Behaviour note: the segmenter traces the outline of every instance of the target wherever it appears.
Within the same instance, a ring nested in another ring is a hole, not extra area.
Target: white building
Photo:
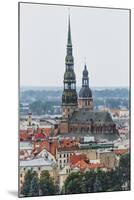
[[[24,182],[25,175],[28,170],[32,170],[37,172],[39,178],[40,176],[42,171],[47,170],[52,178],[54,178],[54,181],[57,181],[57,176],[58,178],[57,171],[57,170],[55,162],[52,161],[47,159],[41,158],[36,158],[36,159],[21,161],[20,162],[20,166],[19,170],[20,169],[19,173],[20,177],[20,188],[21,188]]]

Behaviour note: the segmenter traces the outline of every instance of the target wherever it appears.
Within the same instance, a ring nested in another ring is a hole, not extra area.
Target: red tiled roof
[[[103,164],[97,163],[90,163],[89,166],[90,169],[103,168],[105,166]]]
[[[87,160],[87,158],[86,154],[78,154],[80,155],[73,154],[75,155],[70,155],[70,163],[73,165],[77,163],[78,161],[83,160]]]
[[[40,133],[36,133],[35,135],[34,133],[35,139],[45,139],[46,137],[44,134]]]
[[[77,167],[81,169],[79,170],[92,169],[93,169],[93,170],[98,168],[102,168],[105,166],[103,164],[97,163],[87,163],[83,160],[79,160],[76,164],[73,165],[73,167]]]
[[[88,168],[88,165],[84,160],[80,160],[73,166],[78,167],[82,170],[83,169],[84,169]]]
[[[45,134],[48,136],[50,136],[51,130],[51,128],[45,128]]]
[[[75,146],[76,146],[76,141],[73,140],[69,138],[67,139],[62,139],[60,142],[60,147],[64,148],[68,148],[69,146],[69,148]]]
[[[27,133],[23,133],[19,134],[19,136],[20,140],[31,140],[32,139],[32,135],[31,135]]]
[[[27,133],[27,130],[19,130],[20,134],[22,134]]]
[[[50,136],[51,130],[51,128],[37,128],[37,134],[43,134],[47,136]]]

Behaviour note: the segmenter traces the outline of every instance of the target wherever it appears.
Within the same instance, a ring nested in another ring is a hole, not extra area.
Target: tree
[[[94,190],[93,186],[96,174],[95,171],[91,170],[92,171],[88,171],[84,173],[85,179],[85,192],[94,192]]]
[[[130,187],[130,154],[124,154],[126,155],[122,155],[120,159],[119,166],[120,178],[122,185],[127,185],[126,189],[129,189]]]
[[[64,184],[64,193],[67,194],[76,194],[85,192],[83,190],[83,188],[84,188],[82,184],[83,184],[82,180],[83,176],[83,173],[81,172],[74,172],[70,174],[67,178]]]
[[[98,177],[99,176],[96,176],[95,181],[93,186],[94,188],[94,192],[101,192],[102,190],[102,186],[100,181]]]
[[[39,183],[38,185],[39,181],[38,178],[37,173],[32,171],[33,170],[28,170],[26,174],[25,175],[24,182],[22,187],[21,192],[24,196],[34,196],[38,195]],[[34,190],[35,188],[35,192]]]
[[[50,176],[48,171],[46,170],[45,170],[41,172],[40,181],[40,189],[41,195],[52,195],[57,194],[58,190],[57,192],[57,188],[54,184],[53,180]]]
[[[39,180],[37,174],[35,174],[32,179],[30,188],[29,192],[29,196],[39,196]]]
[[[113,191],[128,190],[130,186],[130,155],[128,154],[121,156],[120,160],[119,167],[115,169],[110,171],[105,171],[107,172],[100,170],[95,171],[79,172],[74,172],[70,174],[69,175],[66,180],[63,187],[62,193],[69,194],[81,193],[94,192],[98,192],[105,191],[103,192],[109,191]]]

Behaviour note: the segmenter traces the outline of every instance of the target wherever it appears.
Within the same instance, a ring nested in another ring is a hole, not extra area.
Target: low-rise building
[[[99,149],[98,154],[98,158],[100,159],[100,163],[104,165],[107,169],[115,169],[118,165],[118,163],[119,165],[118,160],[115,153],[113,151],[109,151],[105,150],[101,151]]]
[[[89,159],[94,160],[98,159],[98,157],[97,150],[89,149],[82,149],[77,146],[75,146],[71,148],[57,148],[56,154],[56,158],[58,166],[59,170],[60,169],[64,168],[68,163],[69,165],[70,160],[70,156],[71,156],[75,154],[86,154],[88,160]]]
[[[24,182],[25,175],[28,170],[32,170],[37,172],[39,178],[40,176],[42,171],[47,170],[52,178],[53,178],[54,182],[56,182],[58,177],[58,175],[57,168],[55,162],[48,159],[40,158],[36,158],[36,159],[21,161],[20,162],[20,169],[19,173],[20,177],[20,188],[21,188]]]

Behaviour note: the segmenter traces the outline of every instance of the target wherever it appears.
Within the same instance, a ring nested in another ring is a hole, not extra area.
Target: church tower
[[[60,126],[60,130],[63,134],[63,132],[68,132],[68,124],[70,117],[71,119],[72,114],[77,108],[77,100],[76,83],[76,78],[74,70],[74,62],[72,45],[71,32],[70,20],[70,16],[69,15],[68,26],[68,30],[67,47],[67,51],[65,59],[65,68],[64,79],[63,84],[64,82],[64,87],[62,95],[62,117],[63,115],[62,121]]]
[[[74,60],[72,50],[71,30],[70,23],[70,17],[69,15],[68,30],[67,48],[67,52],[65,60],[65,65],[66,67],[64,75],[64,88],[62,96],[62,102],[63,118],[69,119],[77,107],[77,100],[76,83],[76,78],[74,70]]]
[[[79,94],[78,105],[79,109],[82,109],[86,111],[93,110],[93,103],[92,92],[90,88],[89,87],[89,80],[87,68],[86,64],[85,64],[83,72],[82,83],[82,88],[80,90]]]

